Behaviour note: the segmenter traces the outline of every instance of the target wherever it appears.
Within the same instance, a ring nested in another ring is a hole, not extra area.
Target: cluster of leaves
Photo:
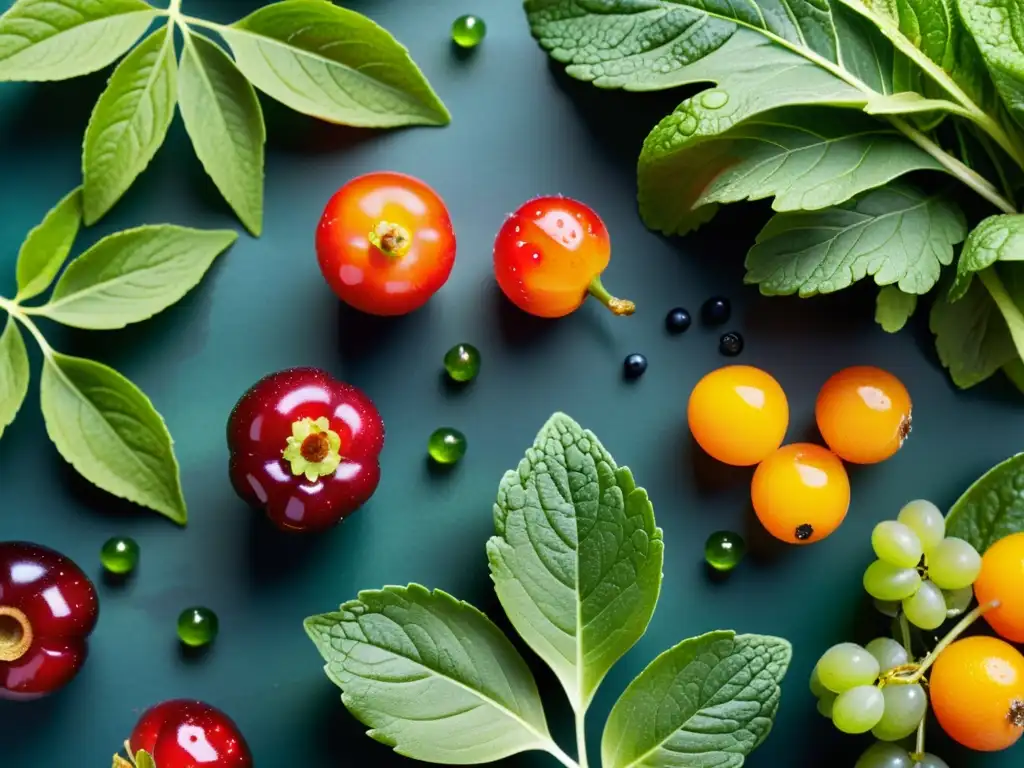
[[[916,309],[918,298],[937,288],[929,317],[939,356],[958,386],[971,387],[1002,369],[1024,389],[1024,216],[1018,214],[1016,196],[1024,185],[1024,6],[1014,0],[760,0],[736,3],[717,0],[525,0],[533,35],[570,75],[603,88],[649,91],[699,83],[715,83],[682,103],[649,133],[638,162],[640,212],[649,227],[667,234],[685,234],[710,219],[722,203],[771,198],[774,212],[746,257],[747,280],[767,295],[831,293],[869,276],[880,286],[875,317],[888,332],[900,329]],[[958,201],[986,203],[997,211],[968,234],[968,219]],[[963,242],[953,280],[940,281],[941,268],[950,265]]]
[[[363,592],[335,612],[308,618],[304,626],[326,662],[326,675],[342,689],[344,706],[370,729],[369,736],[414,759],[445,764],[477,764],[530,750],[546,751],[568,768],[587,767],[584,724],[587,709],[609,669],[644,635],[658,600],[662,578],[663,539],[646,492],[636,486],[629,468],[619,467],[594,435],[560,412],[550,418],[520,464],[502,478],[494,511],[496,534],[486,545],[491,575],[501,605],[518,634],[557,675],[575,712],[579,758],[574,760],[555,743],[549,732],[537,685],[526,662],[499,628],[477,609],[441,591],[414,584]],[[737,766],[768,736],[780,701],[780,683],[792,658],[790,644],[781,638],[716,631],[683,641],[656,658],[626,689],[610,713],[601,744],[603,768],[669,768],[682,765]]]

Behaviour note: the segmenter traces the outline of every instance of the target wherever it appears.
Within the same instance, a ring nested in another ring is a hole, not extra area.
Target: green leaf
[[[93,224],[110,210],[147,166],[163,142],[174,115],[177,96],[177,73],[172,26],[166,26],[155,32],[125,58],[115,70],[106,88],[94,108],[85,134],[83,155],[84,199],[85,224]]]
[[[876,304],[875,320],[887,333],[895,333],[902,329],[912,316],[916,308],[917,302],[917,294],[905,293],[893,285],[886,285],[881,288],[878,294]]]
[[[82,216],[82,205],[81,188],[76,188],[48,212],[41,223],[29,233],[20,250],[16,268],[18,290],[17,300],[22,301],[35,297],[47,289],[65,261],[80,228]]]
[[[172,449],[172,440],[162,419],[146,396],[125,377],[101,363],[48,351],[44,359],[41,383],[41,405],[48,435],[64,458],[87,480],[107,492],[158,512],[183,526],[186,522],[187,512],[180,483],[178,464]]]
[[[1020,358],[1016,358],[1002,367],[1004,373],[1021,393],[1024,394],[1024,362]]]
[[[216,186],[251,234],[258,236],[262,230],[264,146],[266,135],[261,107],[252,86],[222,49],[206,38],[194,32],[186,35],[180,66],[178,98],[183,119],[197,155]]]
[[[1019,2],[1008,0],[957,0],[961,18],[976,42],[997,90],[1010,113],[1019,123],[1024,121],[1024,39],[1020,36],[1024,22],[1024,9]]]
[[[1020,214],[992,216],[983,220],[967,237],[958,262],[956,278],[950,292],[950,301],[957,301],[967,290],[975,273],[987,268],[997,261],[1024,261],[1024,215]]]
[[[158,15],[158,10],[140,0],[18,0],[0,19],[0,81],[44,81],[69,79],[102,69],[128,51]]]
[[[0,438],[8,425],[13,422],[27,394],[30,376],[29,362],[24,341],[14,317],[8,316],[4,329],[0,337]]]
[[[149,318],[177,302],[199,282],[217,257],[237,239],[237,234],[229,230],[199,230],[171,225],[155,225],[118,232],[101,240],[70,264],[58,282],[49,303],[39,309],[38,313],[63,324],[86,329],[114,329]]]
[[[972,544],[979,552],[984,553],[993,543],[1006,536],[1024,531],[1024,453],[1019,453],[990,469],[970,486],[953,505],[947,514],[946,527],[947,535],[963,539]]]
[[[627,688],[611,711],[602,740],[602,768],[740,768],[745,758],[766,738],[772,726],[781,696],[780,684],[787,671],[792,654],[790,643],[780,638],[755,635],[736,635],[731,631],[717,631],[684,641],[657,657]]]
[[[456,765],[494,761],[524,751],[557,749],[551,741],[536,683],[526,663],[501,631],[477,609],[442,592],[411,584],[406,587],[389,586],[381,590],[360,592],[358,599],[341,605],[340,611],[307,618],[304,627],[326,662],[325,670],[329,678],[343,690],[342,701],[352,714],[371,729],[367,734],[405,756],[424,761]]]
[[[643,488],[637,488],[628,467],[619,468],[594,434],[558,412],[544,426],[517,468],[503,477],[494,510],[497,534],[487,544],[491,573],[499,599],[513,626],[534,651],[553,669],[566,690],[576,712],[584,713],[606,672],[643,636],[659,597],[663,559],[662,531],[655,525],[653,508]]]
[[[777,213],[759,234],[756,243],[747,256],[745,282],[759,284],[761,292],[767,295],[798,294],[804,296],[841,290],[870,274],[878,285],[896,284],[903,292],[921,294],[931,289],[939,277],[941,268],[953,260],[953,246],[966,237],[966,222],[959,208],[942,194],[928,195],[909,185],[897,182],[868,192],[851,202],[820,211]]]
[[[135,754],[135,768],[157,768],[157,767],[152,757],[145,750],[141,750]]]
[[[328,121],[361,127],[388,127],[417,124],[442,125],[450,123],[450,115],[406,50],[388,32],[360,13],[317,0],[285,0],[262,8],[220,32],[234,53],[239,68],[256,87],[295,110]]]

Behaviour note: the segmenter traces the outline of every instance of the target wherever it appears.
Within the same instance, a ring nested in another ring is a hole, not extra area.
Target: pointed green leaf
[[[194,31],[186,35],[180,66],[179,83],[179,105],[186,128],[201,163],[223,196],[249,231],[258,237],[262,229],[265,126],[261,108],[253,87],[219,46]]]
[[[961,18],[976,42],[997,90],[1009,111],[1018,122],[1024,124],[1024,40],[1021,35],[1024,18],[1024,8],[1020,3],[1009,0],[957,0]]]
[[[912,316],[916,308],[917,302],[917,294],[905,293],[892,284],[881,287],[877,297],[875,316],[875,320],[887,333],[895,333],[902,329]]]
[[[325,670],[329,678],[343,690],[342,701],[352,714],[371,729],[368,735],[408,757],[429,762],[458,765],[493,761],[528,750],[553,749],[536,683],[526,663],[501,631],[477,609],[439,590],[431,591],[417,584],[360,592],[359,599],[343,604],[337,612],[310,617],[305,622],[305,629],[326,662]]]
[[[19,252],[16,270],[18,288],[17,299],[21,301],[35,297],[47,289],[65,261],[80,228],[82,216],[81,188],[76,188],[47,213],[43,221],[29,233]]]
[[[173,117],[177,98],[177,69],[173,39],[173,27],[166,26],[153,34],[128,55],[115,70],[105,90],[94,107],[85,135],[83,155],[83,204],[85,223],[92,225],[109,211],[149,163],[163,142]]]
[[[992,216],[983,220],[967,237],[958,262],[956,278],[950,292],[950,301],[957,301],[967,290],[975,273],[987,268],[997,261],[1024,261],[1024,215],[1020,214]]]
[[[200,281],[218,255],[224,252],[237,238],[237,234],[229,230],[199,230],[171,225],[154,225],[118,232],[103,239],[71,263],[56,285],[50,302],[39,310],[41,314],[63,324],[86,329],[114,329],[149,318],[177,302]]]
[[[0,437],[2,437],[4,430],[12,423],[26,396],[30,377],[29,362],[24,341],[16,321],[9,315],[0,338]]]
[[[946,517],[946,535],[967,541],[982,554],[993,544],[1004,537],[1024,531],[1024,453],[1019,453],[993,467],[972,484],[951,507]]]
[[[145,750],[141,750],[135,754],[135,768],[157,768],[157,767],[152,757]]]
[[[332,122],[365,127],[388,127],[417,124],[444,125],[451,120],[448,112],[406,50],[388,32],[360,13],[318,0],[287,0],[264,7],[221,31],[233,52],[239,68],[254,85],[275,99],[300,112]]]
[[[628,467],[619,468],[594,434],[584,429],[566,415],[557,413],[546,423],[517,469],[503,476],[494,510],[496,532],[487,545],[492,578],[500,601],[515,629],[556,673],[577,712],[585,711],[604,676],[645,632],[659,597],[663,559],[662,531],[655,525],[653,508],[643,488],[637,488]]]
[[[69,79],[102,69],[124,54],[145,31],[158,14],[156,9],[141,0],[18,0],[0,19],[0,81],[44,81]]]

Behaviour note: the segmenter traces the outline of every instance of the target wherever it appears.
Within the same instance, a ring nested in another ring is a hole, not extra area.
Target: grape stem
[[[927,718],[923,717],[917,729],[915,749],[910,758],[916,762],[920,762],[924,759],[925,751],[925,731]]]
[[[978,606],[969,613],[965,615],[920,663],[903,665],[890,671],[890,676],[885,682],[892,684],[915,684],[920,682],[928,670],[935,662],[944,650],[950,645],[979,618],[989,611],[1000,606],[1000,600],[994,600]],[[912,670],[914,672],[905,677],[901,674]]]

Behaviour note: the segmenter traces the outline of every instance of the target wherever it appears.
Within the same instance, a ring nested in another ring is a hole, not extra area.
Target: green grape
[[[816,698],[820,698],[829,691],[822,684],[818,675],[817,667],[816,665],[811,674],[809,684],[810,691]]]
[[[898,615],[901,605],[900,601],[887,601],[874,599],[873,602],[877,610],[884,615],[894,618]]]
[[[873,530],[871,539],[873,548],[878,558],[883,561],[902,568],[912,568],[918,565],[923,554],[923,550],[920,539],[912,529],[902,523],[894,521],[885,521],[878,524]]]
[[[950,768],[946,762],[935,755],[930,753],[925,753],[922,758],[923,759],[914,764],[914,768]]]
[[[880,674],[909,662],[909,654],[902,644],[889,637],[878,637],[867,644],[866,649],[879,663]]]
[[[850,734],[865,733],[875,727],[883,716],[885,703],[882,692],[875,685],[862,685],[847,690],[838,696],[833,705],[832,718],[835,725],[840,731]]]
[[[822,685],[828,690],[838,694],[859,686],[869,686],[875,682],[879,673],[879,662],[864,648],[854,643],[842,643],[829,648],[817,663],[817,675]]]
[[[884,701],[884,715],[871,732],[878,740],[890,742],[902,739],[915,732],[927,710],[927,697],[922,687],[917,684],[906,685],[900,684],[891,684],[882,689]]]
[[[837,695],[831,692],[826,691],[824,695],[820,697],[817,703],[817,711],[824,717],[830,719],[832,718],[834,703],[837,697]]]
[[[972,585],[980,573],[982,564],[980,555],[972,545],[960,538],[946,538],[929,552],[927,558],[928,577],[940,588],[950,590],[960,589]]]
[[[958,590],[944,590],[943,593],[945,598],[947,610],[947,618],[951,618],[963,614],[972,603],[974,596],[974,591],[972,585]]]
[[[908,751],[897,745],[884,742],[876,742],[861,755],[853,768],[914,768],[915,764]]]
[[[939,509],[932,502],[925,500],[916,500],[908,503],[901,509],[897,517],[898,522],[902,523],[914,531],[919,538],[925,553],[941,542],[945,535],[945,519]]]
[[[920,586],[921,578],[917,570],[913,568],[901,568],[877,559],[866,569],[863,579],[863,585],[868,594],[879,600],[901,600],[914,594]]]
[[[903,600],[902,606],[905,615],[910,622],[921,629],[930,630],[938,628],[946,619],[947,609],[944,594],[932,581],[924,580],[915,595]]]

